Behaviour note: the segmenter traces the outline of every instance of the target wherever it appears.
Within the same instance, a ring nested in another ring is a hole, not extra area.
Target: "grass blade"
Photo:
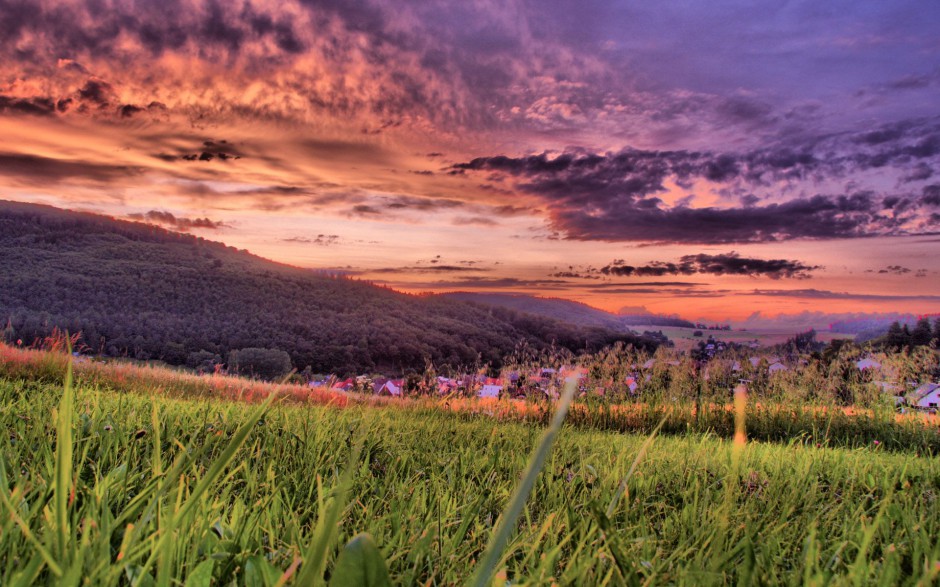
[[[656,427],[643,443],[626,475],[622,480],[606,511],[607,518],[611,518],[615,512],[621,498],[627,490],[628,483],[640,463],[644,458],[656,435],[666,422],[668,415],[664,415]]]
[[[73,433],[72,429],[74,404],[74,393],[72,385],[72,362],[69,358],[67,365],[63,394],[58,409],[56,426],[57,430],[56,441],[54,504],[56,527],[57,560],[64,562],[68,560],[69,526],[69,514],[68,509],[72,486],[73,464]]]
[[[324,583],[323,577],[326,564],[326,554],[334,540],[340,515],[345,507],[346,496],[353,483],[365,437],[361,428],[349,461],[339,481],[332,491],[333,495],[320,509],[322,513],[319,517],[311,542],[304,557],[296,582],[299,585],[320,585]]]
[[[578,378],[572,375],[566,382],[564,390],[558,403],[556,411],[550,424],[529,460],[526,470],[509,503],[502,515],[479,564],[471,584],[477,587],[484,587],[493,575],[518,519],[555,440],[561,428],[575,393],[578,388]]]

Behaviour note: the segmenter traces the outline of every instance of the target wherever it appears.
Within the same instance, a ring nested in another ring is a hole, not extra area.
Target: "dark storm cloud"
[[[876,10],[866,2],[824,12],[808,1],[763,4],[712,1],[707,7],[675,2],[635,4],[587,0],[576,7],[566,0],[537,3],[405,3],[388,0],[287,0],[280,2],[203,0],[34,2],[2,0],[0,4],[0,50],[6,58],[52,68],[64,56],[61,72],[76,76],[94,71],[116,85],[122,76],[108,76],[95,65],[106,63],[125,69],[139,68],[138,81],[151,85],[149,66],[172,54],[243,73],[257,82],[280,66],[323,64],[323,70],[268,84],[270,90],[284,81],[286,96],[303,98],[304,106],[338,115],[366,112],[377,116],[358,127],[374,129],[428,119],[477,128],[582,129],[593,123],[634,136],[638,121],[657,126],[652,136],[706,135],[713,129],[790,131],[807,123],[792,113],[813,110],[821,86],[845,97],[862,86],[912,94],[932,90],[937,74],[923,69],[935,45],[935,4],[884,3]],[[234,109],[214,94],[195,110],[231,113]],[[240,103],[259,116],[288,115],[278,107]],[[793,79],[825,80],[825,84],[794,84]],[[883,107],[904,113],[903,103]],[[116,105],[112,97],[101,94],[101,101]],[[853,111],[835,103],[832,110]]]
[[[166,116],[167,110],[165,105],[155,100],[145,105],[121,103],[111,85],[101,80],[90,79],[82,87],[71,93],[59,96],[45,96],[17,97],[0,94],[0,114],[20,114],[42,116],[51,116],[76,111],[98,115],[104,114],[119,119],[131,119],[146,114],[153,116]]]
[[[216,45],[236,53],[247,40],[270,39],[283,51],[293,54],[304,49],[287,15],[276,16],[259,10],[247,2],[236,7],[227,3],[211,0],[196,10],[186,1],[168,0],[157,4],[143,2],[105,5],[91,1],[68,4],[0,1],[0,45],[14,45],[28,35],[40,32],[49,35],[48,41],[58,48],[60,55],[69,55],[79,51],[92,51],[99,55],[121,55],[122,35],[136,39],[155,57],[182,48],[191,43],[204,49]],[[86,27],[77,25],[88,21]]]
[[[226,226],[223,222],[210,220],[209,218],[193,218],[179,217],[167,211],[151,210],[145,213],[136,213],[128,214],[128,218],[135,220],[159,224],[167,226],[178,230],[187,231],[193,229],[208,229],[215,230]]]
[[[647,277],[651,276],[709,274],[714,275],[733,275],[764,276],[772,279],[791,278],[808,278],[810,272],[820,268],[819,266],[810,266],[794,260],[774,259],[768,260],[742,257],[735,252],[712,255],[707,254],[685,255],[677,262],[653,262],[647,265],[638,267],[627,265],[620,259],[600,269],[603,275]]]
[[[56,103],[53,99],[44,97],[24,98],[16,98],[8,96],[0,95],[0,113],[29,114],[27,115],[47,116],[55,114],[56,110]]]
[[[931,184],[923,188],[921,202],[925,205],[935,207],[940,207],[940,184]]]
[[[358,191],[353,193],[337,194],[328,194],[311,199],[311,203],[319,205],[341,203],[349,204],[355,202],[347,211],[348,215],[370,218],[376,218],[386,216],[419,218],[428,213],[437,213],[460,210],[469,206],[467,203],[455,199],[404,195],[374,196]],[[484,224],[482,220],[471,217],[464,217],[465,221],[477,224]]]
[[[85,84],[77,93],[80,100],[90,106],[101,108],[109,107],[116,99],[116,94],[112,85],[100,79],[90,79]]]
[[[179,150],[175,153],[159,153],[153,156],[168,162],[179,161],[202,162],[219,161],[226,161],[235,159],[239,159],[243,157],[241,150],[231,143],[226,140],[220,140],[208,139],[201,142],[197,147],[187,150]]]
[[[940,118],[893,124],[857,135],[820,137],[739,153],[720,153],[708,151],[658,151],[630,149],[604,155],[573,149],[554,156],[545,153],[520,157],[496,156],[478,158],[452,166],[455,171],[496,173],[513,180],[518,189],[543,199],[553,228],[564,233],[569,239],[588,240],[706,243],[764,242],[803,238],[843,238],[923,232],[925,216],[921,209],[938,198],[928,185],[920,199],[913,194],[891,194],[858,188],[847,193],[806,195],[762,205],[753,192],[738,196],[738,204],[727,207],[691,207],[687,198],[669,206],[659,196],[667,191],[667,180],[691,190],[695,180],[706,180],[736,189],[769,189],[794,182],[841,180],[869,170],[888,168],[896,175],[907,174],[908,181],[930,177],[940,162]]]
[[[85,180],[106,183],[139,175],[144,171],[140,168],[130,166],[105,164],[86,161],[58,159],[32,155],[4,153],[0,152],[0,176],[11,177],[39,185],[70,180]]]
[[[415,210],[424,212],[445,210],[463,207],[466,203],[456,200],[441,198],[430,198],[400,195],[401,196],[387,197],[380,200],[383,207],[393,210]]]

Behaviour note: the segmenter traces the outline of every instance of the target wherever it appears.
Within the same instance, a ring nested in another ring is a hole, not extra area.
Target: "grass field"
[[[710,335],[719,340],[743,344],[757,341],[758,347],[767,347],[784,343],[795,335],[794,327],[783,326],[776,329],[768,327],[758,328],[747,330],[702,330],[703,336],[695,338],[694,333],[698,329],[675,327],[661,327],[649,328],[653,330],[660,330],[675,344],[675,348],[681,351],[686,351],[697,346],[699,342],[706,340]],[[818,341],[827,343],[835,339],[853,339],[855,335],[849,334],[837,333],[821,330],[815,335]]]
[[[541,417],[531,424],[494,420],[487,405],[476,411],[449,412],[427,405],[254,405],[223,399],[179,399],[143,380],[118,382],[87,378],[65,396],[61,380],[7,372],[0,376],[0,423],[4,428],[0,487],[2,584],[285,585],[381,583],[383,565],[393,584],[460,585],[472,577],[542,434]],[[934,584],[940,572],[940,461],[900,447],[888,453],[881,443],[857,443],[855,448],[826,448],[800,440],[742,444],[700,432],[655,437],[644,452],[647,436],[596,430],[581,424],[562,428],[504,549],[498,552],[496,584]],[[362,531],[369,534],[379,549],[373,553],[367,537],[348,542]]]

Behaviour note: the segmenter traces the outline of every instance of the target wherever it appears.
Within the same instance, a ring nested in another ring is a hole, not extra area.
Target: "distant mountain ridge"
[[[582,327],[594,327],[607,328],[625,332],[630,331],[632,326],[641,327],[662,327],[666,326],[694,328],[696,324],[680,318],[650,314],[614,314],[576,301],[558,298],[546,298],[523,294],[476,292],[454,292],[441,295],[454,299],[516,310],[565,322]]]
[[[573,351],[595,350],[619,340],[653,348],[654,342],[610,329],[583,328],[506,309],[494,311],[440,296],[412,296],[362,282],[273,262],[220,243],[150,225],[32,204],[0,201],[0,336],[30,342],[57,327],[83,333],[83,341],[93,352],[185,364],[212,358],[223,362],[231,351],[249,347],[286,350],[296,368],[339,373],[383,372],[393,374],[410,369],[424,369],[427,359],[442,367],[486,363],[496,365],[522,341],[536,348],[547,348],[553,343]]]

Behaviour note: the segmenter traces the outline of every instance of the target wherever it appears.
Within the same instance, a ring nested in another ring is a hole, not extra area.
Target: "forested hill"
[[[222,361],[231,350],[258,347],[288,351],[296,369],[310,368],[315,372],[359,373],[370,372],[400,373],[404,369],[424,369],[426,358],[441,366],[473,365],[477,360],[496,365],[523,340],[536,349],[552,344],[574,350],[595,350],[618,340],[649,346],[651,342],[603,329],[584,329],[507,309],[486,308],[438,296],[410,296],[364,282],[321,275],[316,272],[276,263],[218,243],[144,224],[30,204],[0,201],[0,330],[0,335],[27,342],[48,334],[55,326],[82,334],[82,341],[93,353],[163,360],[171,364],[197,363],[214,354]]]
[[[695,323],[679,318],[650,314],[613,314],[575,301],[556,298],[545,298],[522,294],[515,294],[480,292],[453,292],[444,295],[450,298],[498,307],[502,307],[558,320],[582,327],[598,327],[621,331],[627,331],[634,327],[671,326],[693,328]]]

